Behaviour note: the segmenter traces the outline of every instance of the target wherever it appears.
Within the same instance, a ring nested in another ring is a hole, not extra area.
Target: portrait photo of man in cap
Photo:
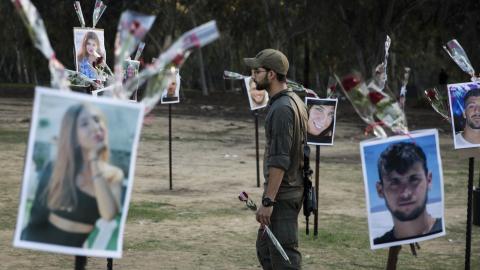
[[[280,51],[273,49],[264,49],[253,58],[244,58],[245,64],[251,68],[251,78],[256,84],[258,90],[266,90],[269,96],[269,106],[265,121],[265,131],[266,139],[264,157],[264,190],[262,198],[262,204],[257,211],[256,218],[261,225],[258,233],[256,246],[258,259],[264,269],[301,269],[301,254],[298,249],[298,215],[302,206],[303,194],[303,180],[302,176],[303,156],[303,143],[306,133],[308,115],[305,104],[292,90],[287,87],[286,78],[289,66],[288,58]],[[268,226],[281,244],[292,263],[287,262],[276,249],[263,230],[263,226]]]

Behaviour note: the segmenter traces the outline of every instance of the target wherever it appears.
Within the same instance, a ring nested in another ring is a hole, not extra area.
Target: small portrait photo
[[[312,98],[306,97],[306,103],[308,110],[307,142],[308,144],[317,145],[333,145],[334,135],[335,131],[336,117],[336,111],[338,100],[336,99],[324,99]]]
[[[250,107],[251,110],[255,110],[266,107],[268,103],[269,98],[266,90],[257,90],[256,84],[254,80],[250,77],[245,77],[244,80]]]
[[[75,27],[73,31],[74,33],[75,59],[76,71],[81,73],[91,79],[96,80],[105,80],[100,76],[99,76],[95,68],[96,64],[106,63],[106,53],[104,41],[104,33],[103,29],[83,28]]]
[[[175,78],[175,79],[168,83],[167,88],[164,89],[162,93],[161,100],[161,104],[166,104],[179,103],[180,80],[180,76],[178,72],[177,71]]]
[[[443,178],[438,139],[438,133],[436,129],[412,132],[409,136],[395,136],[384,139],[376,139],[360,142],[360,148],[365,189],[370,241],[371,248],[375,249],[413,243],[435,238],[445,235]]]
[[[470,82],[466,83],[450,84],[447,86],[449,98],[449,102],[454,143],[454,148],[456,149],[480,147],[480,82]]]
[[[82,94],[37,87],[35,95],[20,201],[14,238],[14,246],[23,248],[75,255],[120,258],[122,254],[123,235],[133,183],[136,155],[144,109],[143,105],[110,99],[101,99]]]
[[[140,65],[140,61],[139,61],[127,59],[123,61],[123,83],[125,84],[128,80],[133,78],[137,76],[139,71]],[[135,84],[135,89],[131,97],[130,96],[130,100],[137,101],[138,95],[138,81],[136,81]]]
[[[125,82],[129,79],[134,77],[138,75],[140,65],[140,61],[126,59],[123,63],[123,82]]]

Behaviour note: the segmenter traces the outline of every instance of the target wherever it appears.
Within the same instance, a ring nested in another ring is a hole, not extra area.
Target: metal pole
[[[473,189],[474,167],[474,158],[470,156],[469,161],[468,186],[467,193],[467,216],[466,233],[466,237],[465,260],[465,270],[469,270],[470,268],[471,241],[472,221],[472,199]]]
[[[472,224],[478,226],[480,226],[480,172],[479,175],[479,182],[477,187],[473,187],[472,202]]]
[[[320,147],[318,144],[316,147],[316,151],[315,180],[315,194],[316,208],[314,211],[314,237],[318,236],[318,209],[319,201],[318,203],[319,197],[319,175],[320,155]]]
[[[113,268],[113,259],[111,258],[107,258],[107,270],[112,270]]]
[[[259,144],[258,125],[258,112],[259,111],[255,110],[253,112],[255,120],[255,134],[256,152],[256,164],[257,182],[257,187],[260,187],[260,175],[259,156]]]
[[[85,270],[85,267],[87,263],[87,257],[85,256],[75,256],[75,262],[74,269],[77,270]]]
[[[172,106],[171,104],[167,105],[169,106],[169,188],[171,191],[173,187],[172,186],[172,121],[171,116]]]
[[[397,267],[398,255],[402,247],[400,246],[393,246],[389,248],[388,258],[386,268],[386,270],[396,270]]]

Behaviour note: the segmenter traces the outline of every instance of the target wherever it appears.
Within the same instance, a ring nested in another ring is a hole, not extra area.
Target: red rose
[[[141,25],[139,21],[135,20],[131,23],[129,31],[132,35],[135,35],[136,31],[140,28]]]
[[[172,61],[176,66],[178,66],[183,62],[184,58],[185,57],[181,54],[177,54]]]
[[[425,89],[425,94],[426,94],[428,98],[433,99],[437,99],[437,94],[435,90],[436,89],[431,88],[426,90]]]
[[[103,57],[101,56],[97,58],[96,61],[93,62],[92,65],[95,69],[97,66],[101,66],[101,65],[103,61]]]
[[[360,84],[360,80],[357,76],[353,75],[351,75],[344,77],[342,80],[342,84],[344,88],[347,92],[351,90]]]
[[[381,101],[384,97],[381,93],[377,92],[373,91],[375,92],[370,92],[368,95],[368,96],[370,100],[373,104],[376,104]]]

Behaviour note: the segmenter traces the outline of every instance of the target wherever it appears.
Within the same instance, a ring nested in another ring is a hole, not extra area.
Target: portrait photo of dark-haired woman
[[[336,115],[336,111],[337,99],[321,99],[307,98],[307,104],[309,116],[307,130],[307,141],[309,144],[320,145],[333,145],[333,140],[334,136]]]

